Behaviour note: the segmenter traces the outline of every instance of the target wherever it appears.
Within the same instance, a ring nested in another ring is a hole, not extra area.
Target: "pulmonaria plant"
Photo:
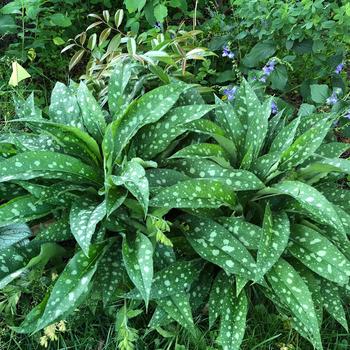
[[[19,107],[18,115],[28,131],[1,135],[0,190],[4,202],[0,207],[0,287],[18,283],[32,268],[48,272],[54,268],[60,275],[49,287],[46,296],[15,329],[19,332],[32,333],[63,319],[92,297],[107,309],[121,301],[124,306],[119,309],[116,324],[122,331],[135,330],[127,325],[127,301],[146,305],[142,317],[152,329],[166,328],[175,321],[197,337],[201,329],[216,328],[220,346],[225,350],[238,350],[244,337],[247,316],[256,298],[269,298],[280,313],[289,317],[293,327],[318,349],[322,349],[319,331],[324,308],[347,330],[342,296],[349,294],[350,258],[350,243],[347,236],[350,224],[350,200],[343,177],[350,172],[349,161],[339,157],[348,148],[345,144],[329,141],[327,135],[336,116],[323,114],[300,115],[295,120],[281,111],[272,116],[271,99],[260,100],[247,82],[243,82],[232,103],[225,103],[216,97],[214,105],[207,105],[192,86],[176,82],[156,88],[135,99],[135,90],[130,84],[134,66],[118,64],[111,77],[108,89],[108,110],[103,110],[84,84],[55,85],[47,120],[35,106],[31,97]],[[39,223],[41,228],[34,236],[32,231]]]

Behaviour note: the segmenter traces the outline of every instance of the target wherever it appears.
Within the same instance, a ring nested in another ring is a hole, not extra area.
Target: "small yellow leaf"
[[[12,73],[8,84],[15,87],[18,86],[18,83],[32,76],[19,64],[15,61],[13,62],[12,63]]]

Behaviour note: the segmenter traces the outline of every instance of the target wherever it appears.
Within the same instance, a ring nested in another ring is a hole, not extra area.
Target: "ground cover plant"
[[[6,54],[0,61],[2,121],[0,136],[0,349],[152,349],[157,350],[348,349],[350,342],[348,333],[350,257],[349,228],[350,220],[348,140],[349,110],[347,43],[349,12],[347,3],[320,1],[284,2],[277,1],[247,2],[121,1],[113,5],[108,1],[93,0],[76,10],[74,3],[9,1],[0,11]],[[60,60],[56,71],[50,70],[49,79],[37,73],[51,67],[50,52]],[[35,58],[30,47],[39,42]],[[53,27],[55,20],[68,25]]]

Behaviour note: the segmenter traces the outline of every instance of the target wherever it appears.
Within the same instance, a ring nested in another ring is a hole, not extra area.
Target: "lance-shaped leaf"
[[[237,149],[239,149],[243,146],[245,138],[246,131],[243,126],[239,117],[230,103],[225,103],[215,95],[215,102],[218,107],[216,110],[216,119],[221,127],[225,130],[226,134],[235,144]]]
[[[91,242],[92,237],[96,230],[97,224],[105,217],[106,213],[106,204],[104,200],[102,203],[95,203],[95,202],[76,200],[78,201],[74,202],[70,211],[70,225],[71,231],[76,240],[83,251],[86,255],[89,253],[89,249]]]
[[[125,90],[131,77],[133,64],[126,64],[121,61],[118,61],[111,75],[108,87],[108,104],[110,112],[113,117],[113,120],[117,116],[121,116],[124,112],[129,102],[125,93]]]
[[[170,317],[176,321],[182,326],[186,328],[191,331],[194,331],[194,324],[190,305],[189,300],[189,295],[184,292],[180,292],[167,297],[168,298],[157,299],[157,303]]]
[[[16,113],[16,117],[21,118],[41,119],[42,118],[42,114],[41,110],[37,107],[35,106],[34,93],[32,92],[25,101],[21,100],[15,101]]]
[[[123,240],[123,245],[122,249],[123,255],[123,259],[127,273],[134,284],[141,294],[144,300],[147,308],[149,301],[152,283],[153,275],[153,246],[149,239],[144,235],[142,233],[138,233],[134,242],[129,243],[125,237]]]
[[[20,186],[16,184],[12,183],[0,183],[0,198],[3,200],[9,200],[14,198],[20,196],[27,194],[27,192]]]
[[[290,224],[286,213],[282,212],[273,216],[269,206],[266,206],[263,224],[262,234],[257,256],[257,280],[260,280],[271,267],[277,262],[287,246],[290,232]]]
[[[127,163],[120,176],[111,176],[111,179],[115,185],[119,186],[124,185],[138,201],[141,205],[146,216],[148,210],[149,196],[149,186],[147,177],[145,175],[145,170],[142,165],[135,160],[132,160]]]
[[[312,296],[306,284],[297,272],[291,265],[281,258],[280,259],[267,274],[268,281],[270,283],[274,293],[285,307],[289,309],[293,316],[301,325],[305,333],[306,333],[317,349],[322,349],[322,345],[320,337],[319,327]]]
[[[321,185],[316,188],[331,202],[335,204],[344,210],[348,212],[350,212],[350,191],[340,188],[338,184],[332,183],[325,183],[327,184],[322,183]]]
[[[211,328],[223,310],[224,305],[224,301],[229,294],[233,294],[233,278],[226,275],[226,273],[221,269],[214,281],[210,291],[208,307],[209,311],[209,327]]]
[[[105,245],[101,244],[92,246],[87,257],[82,251],[77,252],[68,263],[63,271],[58,278],[52,290],[44,311],[36,327],[36,331],[37,331],[55,322],[71,312],[81,304],[87,296],[92,285],[91,282],[97,268],[98,261],[104,251]]]
[[[253,279],[256,271],[256,263],[248,251],[239,240],[222,226],[210,219],[204,218],[199,218],[192,216],[186,216],[182,219],[185,222],[183,230],[189,242],[196,252],[205,260],[210,261],[224,269],[228,274],[238,274]]]
[[[257,250],[261,241],[262,233],[262,229],[258,226],[245,221],[241,218],[237,218],[232,216],[230,217],[219,217],[218,222],[222,225],[231,233],[241,242],[247,247],[247,249]]]
[[[204,143],[200,143],[196,144],[192,144],[180,150],[170,157],[170,159],[179,158],[207,158],[217,162],[217,163],[225,165],[229,165],[230,156],[222,146],[216,144]]]
[[[118,157],[124,148],[140,128],[148,124],[156,122],[168,112],[176,102],[182,92],[186,90],[190,86],[177,84],[171,84],[159,87],[147,93],[129,107],[127,111],[121,120],[116,120],[118,126],[116,129],[114,144],[114,156]]]
[[[288,170],[300,164],[313,154],[321,144],[329,129],[331,125],[332,121],[327,119],[323,119],[316,124],[313,128],[311,128],[295,140],[292,145],[287,148],[283,153],[281,157],[281,162],[279,168],[281,171]]]
[[[164,309],[159,306],[157,306],[148,325],[151,329],[156,329],[157,327],[161,327],[170,323],[171,321],[172,323],[172,319],[169,315]]]
[[[169,165],[174,169],[182,172],[191,177],[205,179],[214,179],[222,182],[234,191],[244,191],[261,189],[265,185],[252,173],[245,170],[239,170],[231,168],[224,168],[216,163],[209,160],[199,159],[193,159],[189,160],[179,160],[169,161]]]
[[[339,173],[350,174],[350,160],[339,158],[331,159],[325,158],[311,163],[304,168],[300,169],[300,174],[305,177],[317,176],[319,178],[322,173],[323,176],[327,174],[332,172]]]
[[[269,153],[276,152],[280,154],[282,154],[285,150],[289,148],[293,141],[301,118],[297,118],[294,120],[282,129],[276,136],[271,145]]]
[[[35,240],[39,240],[59,242],[67,240],[73,239],[73,236],[70,229],[69,217],[64,217],[52,223],[47,226],[44,226],[37,232],[35,236]]]
[[[26,180],[36,178],[38,177],[64,179],[74,181],[90,182],[99,184],[101,179],[100,174],[98,170],[84,163],[80,160],[73,157],[55,152],[45,151],[28,151],[12,157],[1,162],[0,169],[0,182],[3,182],[13,180]]]
[[[323,280],[321,289],[323,300],[323,304],[328,313],[338,322],[342,325],[348,333],[348,325],[342,299],[340,295],[338,286],[330,282]]]
[[[146,175],[148,179],[150,188],[164,187],[168,187],[176,184],[183,181],[191,179],[189,177],[182,173],[172,169],[163,169],[158,168],[154,169],[149,169],[146,171]]]
[[[344,231],[343,225],[336,211],[331,203],[318,191],[313,187],[299,181],[283,181],[273,186],[272,189],[277,191],[278,193],[287,195],[295,198],[303,209],[311,213],[314,217],[318,218],[320,222],[331,225],[341,232],[345,232]]]
[[[113,299],[117,289],[124,281],[126,277],[125,268],[123,264],[121,251],[119,247],[114,243],[102,257],[99,263],[98,268],[96,274],[96,286],[101,293],[103,305],[107,307]]]
[[[294,225],[292,228],[291,243],[289,247],[289,252],[298,259],[310,269],[321,276],[340,285],[344,285],[348,283],[350,274],[350,263],[344,255],[325,237],[316,231],[304,225]]]
[[[223,183],[219,180],[205,179],[193,179],[181,182],[166,188],[162,190],[151,200],[150,205],[155,207],[176,208],[216,208],[223,205],[233,207],[236,202],[236,196],[231,187]]]
[[[134,145],[137,149],[137,153],[141,155],[145,159],[151,159],[161,152],[165,150],[171,143],[175,139],[186,131],[186,123],[200,118],[214,108],[214,106],[206,105],[191,105],[185,106],[177,107],[168,112],[160,121],[146,126],[142,129],[136,137]]]
[[[32,235],[32,232],[28,225],[21,223],[17,223],[19,224],[11,224],[4,227],[0,227],[0,250],[2,250],[22,241]]]
[[[24,222],[28,222],[35,219],[48,215],[55,208],[53,205],[41,202],[35,196],[31,195],[24,195],[13,199],[4,204],[0,205],[0,227],[16,223]]]
[[[235,297],[232,289],[224,299],[224,301],[221,312],[221,318],[219,338],[221,344],[224,350],[237,350],[241,349],[241,344],[243,340],[246,326],[246,320],[248,309],[248,301],[246,295],[244,291],[241,292],[238,297]]]
[[[84,131],[72,126],[62,125],[54,123],[41,121],[28,122],[32,129],[40,133],[49,138],[46,142],[52,144],[52,139],[60,149],[60,153],[65,153],[80,158],[85,161],[95,164],[99,164],[101,157],[99,147],[96,141],[88,134]],[[53,151],[52,147],[47,150]]]
[[[68,87],[62,83],[57,82],[52,92],[51,97],[51,103],[49,109],[49,115],[51,120],[56,123],[75,127],[80,129],[84,129],[81,113],[77,99],[75,95],[75,92],[72,88]]]
[[[83,122],[86,129],[97,141],[101,142],[106,128],[106,123],[104,115],[100,106],[94,97],[85,84],[86,83],[81,82],[78,89],[77,94],[78,103],[81,110]]]

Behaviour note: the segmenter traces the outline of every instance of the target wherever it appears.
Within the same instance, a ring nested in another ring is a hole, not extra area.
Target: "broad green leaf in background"
[[[250,279],[254,279],[256,268],[256,263],[248,251],[238,239],[222,226],[210,219],[204,218],[200,218],[189,216],[185,216],[183,220],[184,224],[183,230],[187,239],[196,252],[204,259],[213,263],[223,268],[227,273],[234,274],[239,274]]]
[[[123,259],[126,270],[130,278],[141,294],[147,308],[151,291],[153,275],[153,245],[147,237],[141,233],[138,233],[134,242],[128,244],[127,238],[124,237],[122,250],[123,254]]]
[[[267,274],[268,281],[269,281],[274,292],[284,306],[285,305],[296,319],[302,325],[305,332],[309,337],[315,347],[321,350],[322,346],[319,327],[312,296],[306,284],[297,272],[291,265],[281,258],[280,259]]]
[[[256,67],[258,63],[264,61],[275,53],[276,49],[276,46],[274,42],[270,41],[266,41],[264,42],[260,42],[255,45],[251,50],[243,59],[243,63],[248,67],[253,68],[251,67]]]
[[[183,181],[162,190],[154,197],[150,200],[150,206],[156,207],[175,208],[216,208],[223,205],[226,206],[233,207],[236,202],[236,196],[232,189],[232,188],[218,180],[210,179],[192,179]]]
[[[311,97],[313,101],[319,104],[324,104],[329,96],[329,89],[327,85],[323,84],[312,84],[311,86],[310,84],[311,93]]]
[[[83,201],[79,199],[78,201],[74,202],[70,211],[70,228],[73,235],[76,240],[83,251],[86,255],[89,253],[89,249],[91,242],[92,237],[96,230],[97,224],[105,217],[106,213],[106,205],[105,201],[99,203],[91,202],[87,200]]]

